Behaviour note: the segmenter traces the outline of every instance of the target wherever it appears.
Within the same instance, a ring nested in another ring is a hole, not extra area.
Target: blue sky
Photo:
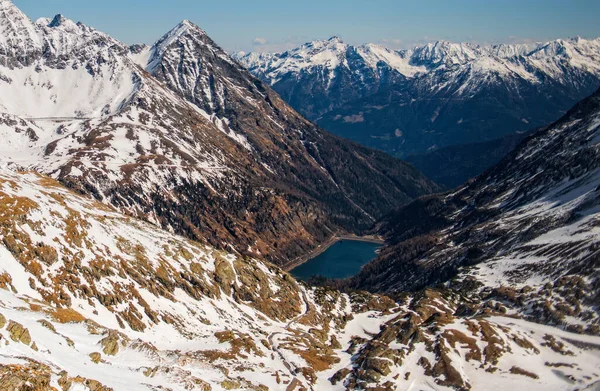
[[[271,51],[292,48],[303,42],[337,35],[350,44],[373,42],[396,48],[403,48],[440,39],[481,43],[541,41],[578,35],[587,38],[600,37],[600,0],[331,0],[209,0],[99,0],[12,0],[15,4],[33,19],[43,16],[52,16],[59,13],[108,33],[126,43],[151,43],[183,19],[188,19],[200,26],[219,44],[229,51]]]

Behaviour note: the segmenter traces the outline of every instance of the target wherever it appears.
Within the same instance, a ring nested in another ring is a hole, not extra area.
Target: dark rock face
[[[525,132],[523,133],[511,134],[499,139],[480,143],[451,146],[427,153],[419,155],[408,156],[406,160],[435,182],[449,189],[455,188],[478,176],[498,163],[518,146],[520,142],[534,132]]]

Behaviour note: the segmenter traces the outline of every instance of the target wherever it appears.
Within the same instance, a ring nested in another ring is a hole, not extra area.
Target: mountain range
[[[373,44],[354,46],[346,44],[337,36],[328,40],[311,42],[284,53],[235,55],[238,61],[271,86],[298,111],[331,132],[402,158],[424,154],[448,147],[487,142],[538,128],[558,119],[577,102],[593,93],[600,85],[600,39],[590,40],[578,38],[528,45],[501,44],[488,46],[440,41],[406,50],[395,51]],[[483,149],[479,158],[484,159],[488,151]],[[458,173],[463,178],[468,170]]]
[[[5,153],[1,159],[16,167],[44,172],[71,188],[173,232],[245,254],[263,257],[282,265],[322,243],[337,232],[361,233],[387,212],[415,198],[438,188],[410,165],[329,134],[301,117],[269,88],[236,63],[199,28],[185,20],[151,46],[125,45],[104,33],[59,15],[32,22],[8,0],[2,0],[0,7],[0,111]]]
[[[125,45],[105,34],[59,15],[32,22],[8,0],[0,0],[0,229],[0,391],[275,390],[469,390],[506,389],[594,391],[600,386],[599,248],[600,238],[600,90],[576,105],[559,120],[525,136],[516,149],[482,176],[446,194],[409,164],[330,134],[304,119],[267,86],[234,61],[194,24],[185,20],[151,46]],[[379,257],[353,278],[309,287],[278,267],[341,232],[369,232],[387,238]]]

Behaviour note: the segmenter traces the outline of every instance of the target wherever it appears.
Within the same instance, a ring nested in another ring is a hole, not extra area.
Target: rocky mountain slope
[[[375,45],[354,46],[345,44],[337,37],[327,41],[316,41],[284,53],[258,56],[253,53],[237,57],[249,70],[268,83],[297,110],[329,131],[401,157],[417,154],[454,145],[490,141],[512,133],[534,129],[556,120],[577,102],[595,91],[600,85],[600,40],[571,39],[554,41],[536,45],[505,45],[481,46],[467,43],[457,44],[442,41],[408,50],[394,51]]]
[[[185,20],[151,47],[125,45],[103,33],[60,16],[32,22],[8,0],[0,2],[1,47],[0,52],[0,105],[2,134],[10,148],[0,158],[6,164],[47,173],[69,187],[171,231],[217,246],[284,264],[318,245],[336,232],[361,232],[384,214],[418,196],[435,191],[437,187],[409,165],[326,133],[301,117],[264,84],[245,71],[197,27]]]
[[[215,249],[163,231],[150,224],[119,214],[115,209],[64,188],[59,182],[35,173],[17,173],[0,168],[0,388],[8,390],[75,390],[90,391],[135,390],[345,390],[362,389],[397,390],[412,389],[435,390],[504,388],[514,386],[538,390],[548,389],[589,390],[597,388],[600,338],[580,335],[506,316],[494,302],[473,303],[451,291],[429,290],[394,301],[365,293],[344,294],[325,288],[308,289],[275,266]]]
[[[568,329],[598,334],[600,327],[598,287],[600,283],[600,225],[600,90],[578,104],[559,121],[524,140],[517,149],[496,166],[472,182],[449,194],[423,198],[391,215],[382,222],[379,228],[387,237],[390,244],[375,262],[365,267],[352,282],[351,286],[380,291],[397,291],[417,290],[443,282],[479,297],[492,298],[512,308],[514,312],[537,321],[561,326]]]
[[[484,184],[475,185],[476,199],[464,193],[464,213],[447,232],[454,242],[432,234],[447,258],[432,251],[432,268],[413,269],[410,257],[432,242],[419,237],[412,247],[399,244],[402,236],[430,232],[433,223],[442,228],[454,215],[428,217],[425,213],[458,195],[417,200],[413,221],[390,216],[383,229],[393,246],[381,255],[386,269],[374,267],[371,280],[354,279],[355,286],[384,290],[445,284],[392,298],[361,292],[307,287],[265,259],[280,262],[336,231],[365,228],[378,213],[436,188],[408,165],[325,133],[299,116],[270,89],[239,67],[197,27],[185,21],[153,45],[128,47],[99,32],[62,17],[31,22],[7,0],[0,0],[1,64],[0,153],[0,389],[24,391],[209,390],[472,390],[500,388],[595,390],[600,384],[600,343],[597,306],[597,272],[598,96],[579,105],[567,119],[528,141]],[[485,210],[469,210],[494,197],[496,191],[505,214],[491,217]],[[480,265],[451,280],[454,265],[465,259]],[[491,234],[476,229],[453,235],[479,218]],[[524,258],[510,258],[517,249]]]

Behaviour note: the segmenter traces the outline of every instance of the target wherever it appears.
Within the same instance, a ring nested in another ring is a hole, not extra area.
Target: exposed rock
[[[239,381],[231,380],[226,380],[222,382],[221,385],[225,390],[234,390],[239,389],[241,388],[241,384]]]
[[[89,356],[93,363],[97,364],[101,362],[102,360],[102,358],[101,353],[97,352],[93,352],[95,353],[90,353]]]
[[[42,364],[32,363],[28,365],[0,365],[0,390],[11,391],[52,391],[56,390],[51,386],[51,373],[50,368]]]
[[[510,373],[520,375],[529,377],[533,379],[539,379],[539,376],[531,372],[525,370],[516,366],[514,366],[510,369]]]
[[[117,331],[109,330],[107,333],[106,337],[102,339],[99,343],[103,348],[103,352],[107,355],[114,356],[118,354],[121,348],[127,347],[129,343],[129,339],[123,334]]]
[[[336,385],[340,382],[344,380],[352,371],[351,370],[347,368],[343,368],[337,372],[331,377],[330,381],[332,385]]]
[[[10,334],[11,339],[16,342],[20,342],[28,346],[31,344],[32,340],[28,329],[24,328],[21,324],[13,321],[9,321],[7,328],[7,330]]]

